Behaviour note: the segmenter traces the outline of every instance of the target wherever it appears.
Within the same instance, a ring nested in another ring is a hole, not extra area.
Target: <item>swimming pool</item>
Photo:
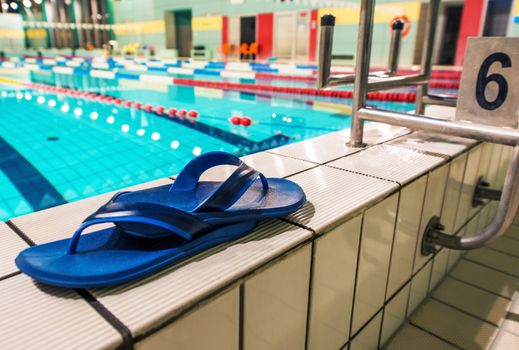
[[[95,78],[87,75],[66,75],[49,72],[35,71],[21,80],[102,93],[128,100],[180,109],[195,110],[200,114],[197,118],[170,118],[145,111],[58,93],[32,89],[20,85],[0,84],[0,220],[4,220],[27,213],[174,174],[178,172],[190,159],[206,151],[222,150],[241,156],[349,127],[350,117],[334,107],[333,99],[323,99],[234,92],[215,89],[147,83],[132,80]],[[229,121],[232,116],[248,116],[253,121],[250,126],[234,125]],[[412,104],[379,103],[386,108],[401,110],[412,110]]]

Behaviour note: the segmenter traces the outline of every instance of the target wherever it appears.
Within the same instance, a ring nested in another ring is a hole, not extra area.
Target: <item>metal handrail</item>
[[[321,37],[319,55],[318,86],[324,88],[354,83],[350,146],[363,147],[363,124],[365,120],[376,121],[409,128],[436,132],[514,146],[514,150],[499,203],[497,214],[491,223],[481,231],[468,237],[460,237],[442,232],[445,228],[436,216],[430,219],[422,241],[422,254],[426,255],[434,252],[436,245],[462,250],[478,248],[504,234],[512,222],[519,206],[519,131],[480,124],[434,118],[423,115],[426,103],[447,106],[456,106],[457,99],[449,96],[433,95],[428,94],[428,84],[431,76],[432,58],[438,14],[441,0],[430,0],[422,53],[421,70],[419,74],[400,76],[393,76],[396,69],[395,57],[390,57],[387,77],[369,73],[374,16],[375,0],[361,0],[356,62],[354,75],[350,75],[330,77],[333,34],[335,20],[332,15],[325,15],[321,20]],[[388,89],[408,85],[417,85],[416,105],[415,114],[389,111],[366,106],[367,92]]]

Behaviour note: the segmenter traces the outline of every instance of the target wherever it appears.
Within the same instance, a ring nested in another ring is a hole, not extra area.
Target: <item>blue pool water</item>
[[[244,155],[349,127],[350,117],[317,105],[318,101],[308,99],[227,92],[221,90],[161,85],[131,81],[104,80],[87,76],[60,75],[49,73],[32,73],[28,80],[98,92],[154,105],[198,110],[200,117],[193,121],[166,118],[142,111],[18,87],[0,83],[0,219],[4,220],[23,214],[178,173],[189,160],[203,152],[218,150]],[[234,126],[228,120],[233,115],[249,116],[254,122],[250,127]],[[383,107],[400,110],[410,110],[412,106],[404,104],[387,104]]]

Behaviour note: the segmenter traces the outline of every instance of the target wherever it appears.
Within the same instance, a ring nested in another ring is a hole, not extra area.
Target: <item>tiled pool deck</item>
[[[430,280],[429,297],[416,311],[389,342],[387,349],[454,349],[458,348],[469,349],[481,349],[508,350],[519,349],[519,269],[519,223],[515,223],[504,236],[488,247],[464,254],[463,257],[442,282],[434,288],[435,277],[425,277],[424,280]],[[447,262],[448,251],[439,252],[440,258],[433,263],[433,271],[438,264],[442,268]]]
[[[306,192],[308,201],[303,208],[286,219],[264,222],[251,234],[237,241],[219,246],[189,259],[149,278],[113,288],[85,290],[68,290],[40,285],[17,271],[13,261],[18,252],[26,246],[68,237],[84,218],[107,200],[111,194],[106,194],[16,218],[0,225],[0,330],[0,348],[128,348],[133,346],[144,349],[170,348],[181,349],[370,349],[383,345],[407,319],[462,255],[458,252],[443,250],[425,259],[418,252],[421,234],[431,215],[440,215],[450,232],[472,233],[491,219],[496,208],[495,202],[477,210],[470,207],[471,196],[478,176],[486,176],[494,187],[501,187],[510,155],[509,148],[465,139],[422,133],[371,123],[366,129],[367,148],[362,149],[345,146],[349,131],[342,131],[245,157],[244,161],[269,176],[286,177],[301,185]],[[204,175],[205,179],[221,179],[230,169],[219,168]],[[172,182],[166,178],[137,186],[141,188]]]

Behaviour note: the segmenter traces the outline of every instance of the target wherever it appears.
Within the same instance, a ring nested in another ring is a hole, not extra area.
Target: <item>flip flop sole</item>
[[[76,254],[66,254],[70,239],[66,239],[31,247],[21,252],[16,259],[16,264],[21,271],[39,281],[56,286],[74,288],[90,288],[111,286],[148,276],[174,264],[197,253],[226,242],[231,241],[246,235],[256,227],[258,221],[249,221],[220,227],[192,241],[185,242],[174,236],[157,239],[147,239],[126,234],[115,227],[108,228],[83,235],[80,240]]]

